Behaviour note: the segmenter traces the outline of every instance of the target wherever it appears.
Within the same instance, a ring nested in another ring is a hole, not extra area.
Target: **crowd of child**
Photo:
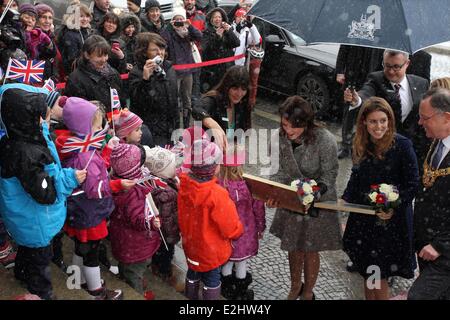
[[[104,107],[99,101],[88,101],[82,98],[61,96],[56,92],[21,84],[9,84],[1,88],[1,118],[5,133],[0,142],[0,209],[2,225],[2,249],[10,259],[13,253],[11,242],[17,245],[14,272],[15,277],[26,285],[29,292],[43,299],[54,299],[50,274],[50,262],[57,248],[61,248],[61,231],[74,242],[72,265],[78,266],[81,273],[81,287],[95,299],[117,300],[124,298],[121,289],[108,289],[101,275],[99,252],[103,241],[109,238],[113,256],[118,261],[119,276],[143,295],[150,287],[144,274],[150,266],[164,279],[172,277],[172,262],[175,246],[181,240],[188,267],[184,294],[191,299],[198,299],[201,290],[203,299],[218,299],[221,293],[228,298],[252,299],[252,291],[247,289],[252,277],[246,270],[246,260],[258,253],[258,242],[265,228],[264,204],[253,199],[243,179],[242,167],[245,157],[245,150],[237,148],[223,152],[200,127],[185,129],[181,138],[182,151],[141,145],[142,121],[137,115],[126,109],[113,116],[114,127],[106,120]],[[9,232],[11,239],[4,238],[5,230]],[[200,291],[200,281],[204,284]]]

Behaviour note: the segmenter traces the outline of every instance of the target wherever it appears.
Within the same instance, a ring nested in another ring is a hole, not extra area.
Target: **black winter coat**
[[[205,118],[210,117],[217,122],[220,126],[225,132],[228,128],[228,122],[223,119],[228,119],[226,107],[227,108],[229,104],[227,97],[219,95],[213,97],[207,96],[201,98],[194,106],[192,115],[195,120],[201,121]],[[244,97],[239,104],[235,105],[235,129],[241,129],[246,130],[247,118],[249,117],[248,104],[248,100]],[[206,130],[208,128],[203,128]]]
[[[190,64],[195,63],[192,53],[191,41],[200,41],[202,38],[202,33],[197,29],[191,25],[188,28],[189,35],[185,38],[179,36],[172,26],[168,26],[168,31],[164,36],[168,46],[168,60],[173,62],[175,65],[182,64]],[[186,75],[191,74],[199,69],[187,69],[176,71],[177,75]]]
[[[2,120],[6,127],[8,135],[3,136],[0,142],[0,157],[1,177],[6,178],[17,177],[25,191],[30,194],[33,199],[41,204],[53,204],[56,200],[56,191],[53,180],[44,169],[45,166],[54,162],[54,160],[43,136],[40,124],[40,116],[45,116],[47,109],[45,98],[43,94],[29,92],[24,90],[16,89],[8,89],[3,93],[1,104],[1,114]],[[43,189],[42,184],[45,179],[47,187]]]
[[[143,71],[143,64],[139,63],[133,68],[129,75],[130,97],[131,102],[130,109],[140,117],[150,130],[156,145],[162,145],[169,144],[173,130],[179,129],[179,118],[177,84],[176,75],[171,63],[165,60],[162,64],[167,76],[163,78],[153,75],[147,80],[142,79]]]
[[[201,44],[202,51],[202,60],[207,61],[234,56],[233,48],[240,46],[240,40],[234,33],[233,29],[231,27],[228,32],[224,32],[222,37],[218,36],[214,27],[209,23],[211,15],[216,11],[219,11],[222,15],[223,22],[228,22],[226,14],[221,8],[215,8],[208,14],[207,21],[208,21],[207,26],[204,32]],[[233,61],[228,63],[224,63],[202,68],[201,73],[202,92],[206,92],[210,90],[219,83],[219,82],[228,68],[234,65]]]
[[[72,69],[73,62],[80,56],[81,50],[85,40],[92,34],[92,30],[87,28],[82,28],[79,30],[72,29],[68,29],[64,26],[58,38],[58,47],[61,53],[63,62],[64,70],[67,75],[71,73]]]
[[[106,40],[112,48],[112,46],[113,42],[118,42],[122,51],[123,51],[124,55],[125,55],[123,59],[119,59],[111,50],[108,54],[109,57],[108,62],[110,66],[117,70],[119,74],[123,74],[127,72],[126,65],[127,58],[126,56],[125,43],[120,37],[120,31],[118,28],[115,33],[110,35],[105,35],[101,29],[99,29],[94,33],[101,36],[106,39]]]
[[[346,86],[351,85],[355,86],[357,91],[360,89],[366,80],[367,75],[372,72],[382,70],[382,63],[384,50],[375,48],[345,45],[341,45],[339,49],[338,56],[336,62],[336,74],[344,74],[346,79]]]
[[[122,107],[126,107],[126,102],[122,94],[122,81],[117,71],[108,65],[108,71],[107,75],[101,74],[97,71],[84,59],[80,59],[77,68],[69,75],[65,89],[64,94],[69,97],[73,96],[82,98],[88,100],[97,100],[103,103],[108,111],[111,107],[110,87],[117,89],[121,102]]]
[[[141,26],[141,32],[150,32],[158,34],[162,36],[164,36],[167,32],[167,26],[162,16],[161,17],[160,19],[161,23],[161,28],[159,29],[148,19],[145,13],[142,13],[139,18],[140,18]]]
[[[450,267],[450,175],[438,177],[431,188],[426,189],[420,188],[416,198],[414,209],[414,239],[415,249],[418,253],[426,245],[431,244],[435,250],[439,252],[442,256],[435,260],[434,263],[445,262],[447,268]],[[450,153],[448,153],[441,163],[439,169],[444,169],[450,167]],[[432,156],[436,144],[430,154]]]

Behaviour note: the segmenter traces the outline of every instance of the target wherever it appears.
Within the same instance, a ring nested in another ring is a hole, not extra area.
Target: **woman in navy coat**
[[[384,183],[394,185],[398,188],[401,201],[400,206],[395,209],[391,219],[382,221],[379,215],[367,215],[356,213],[351,213],[348,219],[343,239],[344,250],[349,256],[359,273],[364,277],[365,295],[367,300],[380,300],[389,298],[389,290],[387,278],[393,276],[399,276],[405,278],[413,278],[416,265],[412,243],[412,218],[413,214],[412,201],[415,196],[419,184],[418,165],[411,141],[395,132],[395,122],[393,110],[385,100],[374,96],[365,102],[358,116],[356,133],[353,145],[353,160],[354,164],[349,182],[342,198],[348,202],[369,205],[369,200],[368,196],[371,185]]]

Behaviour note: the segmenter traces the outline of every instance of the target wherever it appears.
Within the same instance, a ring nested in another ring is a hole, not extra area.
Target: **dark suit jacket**
[[[366,82],[358,93],[361,98],[363,103],[371,97],[375,96],[383,98],[391,105],[395,115],[397,132],[412,140],[419,163],[419,168],[421,168],[426,154],[426,149],[430,143],[423,128],[418,124],[419,118],[419,106],[422,96],[429,89],[429,84],[427,80],[417,76],[411,75],[406,75],[408,80],[413,103],[412,110],[402,124],[401,119],[401,106],[395,98],[395,92],[389,80],[385,78],[383,71],[378,71],[369,74]]]
[[[442,255],[450,262],[450,175],[446,176],[438,177],[432,187],[425,190],[421,187],[416,197],[414,217],[414,243],[416,251],[420,251],[425,246],[430,244]],[[449,152],[440,165],[440,169],[450,167],[450,154]]]
[[[407,74],[412,74],[426,79],[430,82],[430,73],[432,56],[428,52],[421,50],[410,56],[410,65],[409,65],[407,70]]]
[[[346,45],[340,45],[335,68],[336,74],[345,74],[346,80],[346,86],[351,85],[355,86],[357,90],[360,89],[366,79],[367,75],[372,72],[382,70],[382,62],[384,49]]]

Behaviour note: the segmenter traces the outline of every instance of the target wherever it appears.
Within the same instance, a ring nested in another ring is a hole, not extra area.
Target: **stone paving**
[[[260,249],[258,255],[250,260],[249,269],[253,276],[254,281],[250,287],[255,291],[255,299],[260,300],[275,299],[273,300],[285,299],[289,291],[290,281],[287,253],[281,250],[279,238],[272,236],[269,232],[275,209],[266,209],[266,220],[267,228],[263,238],[260,243]],[[343,251],[321,252],[321,268],[315,289],[316,299],[337,300],[347,300],[364,299],[363,280],[358,274],[347,272],[345,268],[348,258]],[[450,75],[450,55],[432,53],[433,58],[431,71],[432,79]],[[340,168],[337,183],[338,196],[342,195],[348,180],[351,170],[351,159],[344,159],[339,161]],[[257,105],[259,110],[274,114],[284,98],[274,98],[261,97]],[[413,281],[395,277],[390,289],[393,296],[401,293],[409,288]],[[278,122],[256,115],[253,120],[255,128],[277,128]],[[328,128],[340,142],[340,125],[335,123],[327,123]],[[246,166],[246,173],[258,175],[260,171],[254,166]],[[341,221],[345,224],[347,214],[342,214]]]

